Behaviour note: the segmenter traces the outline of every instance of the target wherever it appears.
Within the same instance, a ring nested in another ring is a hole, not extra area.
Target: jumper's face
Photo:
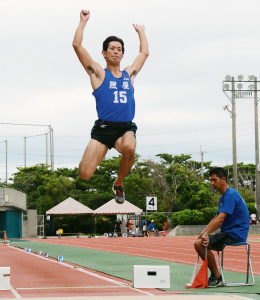
[[[226,181],[225,177],[219,178],[216,174],[212,174],[210,177],[211,182],[212,186],[215,190],[220,191],[226,183]]]
[[[123,57],[122,46],[120,42],[116,41],[113,41],[109,43],[107,51],[103,51],[103,54],[106,60],[109,61],[116,63],[116,62],[119,63]]]

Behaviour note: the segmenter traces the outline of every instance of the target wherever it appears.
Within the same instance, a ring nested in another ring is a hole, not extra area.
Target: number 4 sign
[[[157,211],[157,197],[146,197],[146,210],[153,210]]]

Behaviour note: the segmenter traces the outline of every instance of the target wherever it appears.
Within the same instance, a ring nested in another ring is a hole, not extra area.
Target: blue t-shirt
[[[126,71],[122,71],[122,75],[120,78],[116,78],[108,69],[105,69],[105,78],[102,84],[92,93],[96,99],[96,109],[98,114],[98,118],[105,121],[118,122],[130,122],[133,120],[135,113],[135,108],[134,89],[130,79],[129,75]]]
[[[154,223],[150,223],[148,226],[148,230],[151,231],[156,229]]]
[[[234,189],[229,187],[224,194],[220,197],[219,202],[219,207],[217,213],[218,216],[221,213],[228,213],[224,221],[220,227],[221,231],[225,232],[237,239],[237,240],[245,242],[247,239],[249,228],[249,214],[248,209],[243,199],[239,193]]]

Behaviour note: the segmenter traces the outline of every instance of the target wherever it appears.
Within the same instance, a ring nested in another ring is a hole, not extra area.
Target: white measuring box
[[[170,288],[170,267],[168,266],[161,266],[139,265],[133,265],[133,277],[132,281],[134,289],[135,288]]]
[[[0,267],[0,290],[8,290],[12,289],[10,287],[10,267]]]

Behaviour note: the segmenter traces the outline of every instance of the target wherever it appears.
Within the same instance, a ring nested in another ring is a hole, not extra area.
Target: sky
[[[105,0],[74,1],[62,0],[0,0],[0,96],[1,106],[0,129],[0,177],[3,182],[6,177],[6,160],[8,177],[25,165],[25,140],[26,142],[26,167],[46,162],[46,135],[51,125],[54,136],[54,169],[63,167],[72,168],[77,167],[86,146],[90,139],[90,131],[97,117],[94,98],[88,75],[80,64],[72,46],[72,41],[78,24],[81,9],[89,9],[91,15],[84,32],[83,44],[95,61],[105,68],[105,62],[101,54],[102,43],[109,35],[117,35],[124,40],[126,50],[121,65],[122,70],[133,62],[139,51],[139,40],[132,24],[144,24],[149,44],[150,54],[143,68],[135,79],[136,116],[134,120],[138,127],[136,152],[144,159],[156,159],[156,154],[167,153],[174,155],[190,154],[194,160],[201,161],[200,151],[204,151],[203,160],[222,166],[232,163],[232,119],[229,112],[223,110],[222,106],[228,104],[231,110],[231,102],[222,91],[222,82],[227,74],[236,77],[241,74],[247,79],[248,75],[254,75],[260,78],[260,35],[259,0],[220,0],[216,1],[200,0],[132,0],[127,2],[118,0],[109,1]],[[236,99],[236,110],[237,162],[255,163],[254,99]],[[119,155],[114,149],[107,153],[107,158]]]

